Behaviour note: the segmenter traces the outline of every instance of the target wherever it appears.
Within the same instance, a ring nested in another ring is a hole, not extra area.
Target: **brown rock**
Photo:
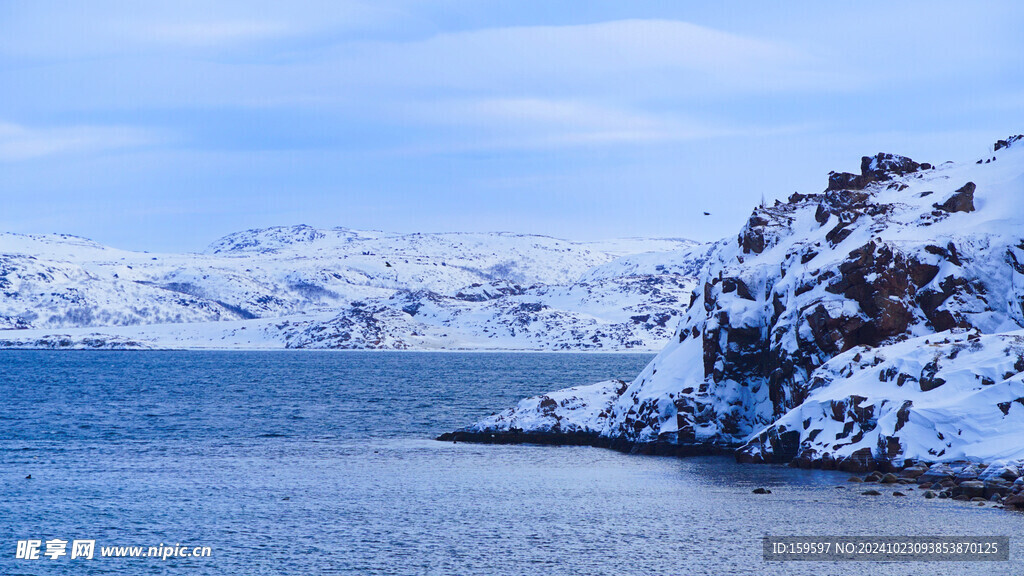
[[[908,261],[908,272],[914,284],[919,288],[924,286],[931,282],[939,272],[939,267],[931,264],[919,262],[915,260]]]
[[[983,497],[985,490],[985,483],[978,480],[965,480],[958,485],[958,486],[962,493],[970,498],[977,497]]]
[[[900,476],[914,479],[918,478],[926,472],[927,468],[923,466],[912,466],[904,469],[900,472]]]
[[[1012,507],[1024,508],[1024,494],[1015,494],[1004,499],[1002,502],[1003,506]]]
[[[998,140],[994,145],[994,151],[998,151],[1003,148],[1007,148],[1015,142],[1024,139],[1024,135],[1017,135],[1009,137],[1005,140]]]
[[[839,470],[852,473],[873,471],[878,466],[873,456],[870,448],[865,447],[857,450],[848,457],[843,459],[838,465]]]
[[[969,182],[954,193],[951,197],[941,204],[933,204],[935,208],[949,213],[960,212],[973,212],[975,208],[973,200],[976,186],[973,182]]]
[[[985,486],[984,496],[987,498],[992,496],[995,494],[1001,495],[1009,493],[1012,485],[1000,479],[991,479],[984,482]]]
[[[920,170],[923,166],[909,158],[889,153],[879,153],[872,157],[866,156],[861,158],[860,175],[843,172],[833,172],[829,174],[828,185],[826,191],[851,190],[862,190],[870,183],[890,180],[895,176],[900,176]]]

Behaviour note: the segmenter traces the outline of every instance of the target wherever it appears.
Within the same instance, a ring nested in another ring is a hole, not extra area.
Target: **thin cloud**
[[[78,5],[44,0],[12,6],[0,21],[0,54],[17,58],[75,60],[91,57],[135,57],[151,53],[174,54],[178,49],[186,56],[198,48],[215,55],[218,50],[242,45],[271,42],[284,39],[297,40],[379,29],[388,23],[401,22],[405,15],[401,10],[376,3],[351,0],[292,0],[286,3],[269,0],[230,0],[211,2],[190,0],[138,2],[130,0],[98,0]]]
[[[671,115],[659,115],[622,107],[576,100],[565,100],[538,98],[487,98],[471,100],[452,100],[412,106],[404,117],[406,121],[422,125],[442,125],[466,131],[469,138],[454,138],[456,149],[519,148],[542,148],[679,141],[723,135],[732,131],[708,123]]]
[[[310,65],[332,70],[355,86],[431,86],[452,90],[518,91],[557,90],[573,91],[596,90],[638,94],[656,94],[718,90],[769,90],[827,86],[828,72],[816,61],[790,45],[737,35],[682,21],[660,20],[622,20],[583,25],[509,27],[440,34],[424,40],[409,42],[380,42],[339,46]]]
[[[138,39],[164,43],[198,47],[256,41],[287,36],[292,31],[285,23],[266,21],[237,20],[235,21],[201,21],[154,25],[143,28],[137,35]]]
[[[145,146],[155,143],[157,139],[151,132],[131,127],[115,126],[79,126],[40,128],[32,128],[16,124],[0,122],[0,162],[16,162],[51,156],[90,153]]]
[[[74,60],[52,64],[44,72],[36,66],[12,70],[10,96],[30,107],[41,101],[83,109],[239,106],[322,107],[385,120],[398,108],[423,97],[514,99],[531,98],[625,102],[638,109],[647,101],[677,101],[787,91],[831,91],[850,84],[832,80],[841,73],[787,44],[733,34],[685,22],[665,20],[624,20],[582,25],[505,27],[437,34],[422,40],[358,41],[337,40],[330,48],[301,50],[299,37],[313,35],[308,28],[281,20],[185,20],[138,24],[133,22],[118,24],[118,39],[133,29],[130,47],[160,46],[163,51],[149,62],[132,52],[88,61]],[[197,58],[190,52],[198,46],[233,44],[277,35],[291,37],[286,58],[251,53]],[[73,102],[61,100],[69,78],[80,87]],[[78,43],[74,40],[63,47],[70,50]],[[0,53],[6,41],[0,35]]]
[[[677,111],[653,112],[631,107],[583,101],[539,98],[490,98],[471,100],[450,100],[410,106],[401,113],[401,120],[411,125],[447,127],[441,131],[427,130],[427,134],[440,134],[444,138],[428,145],[400,148],[400,153],[447,153],[463,151],[498,149],[543,149],[602,146],[629,146],[673,143],[734,136],[762,136],[800,133],[817,129],[815,124],[786,124],[771,126],[741,125],[722,120],[702,119],[689,116]]]

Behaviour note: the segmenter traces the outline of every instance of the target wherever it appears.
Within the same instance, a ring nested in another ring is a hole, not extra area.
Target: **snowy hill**
[[[685,271],[694,269],[702,254],[692,241],[677,239],[627,239],[590,243],[573,242],[541,236],[506,234],[402,234],[293,226],[239,232],[217,240],[203,254],[154,254],[117,250],[74,236],[0,234],[0,346],[6,347],[315,348],[614,350],[655,350],[668,338],[696,283]],[[679,263],[670,269],[639,269],[619,263],[619,259],[645,255],[657,251],[659,260]],[[581,279],[595,270],[610,267],[607,272]]]
[[[860,174],[832,173],[822,194],[794,194],[787,202],[756,209],[738,236],[718,242],[702,260],[698,289],[672,340],[632,383],[597,383],[534,398],[455,433],[454,437],[482,441],[582,442],[659,453],[711,452],[737,449],[740,460],[782,462],[854,471],[906,465],[909,461],[1024,460],[1024,277],[1024,136],[997,142],[983,158],[934,166],[887,153],[863,158]],[[645,269],[647,256],[624,259],[638,270]]]

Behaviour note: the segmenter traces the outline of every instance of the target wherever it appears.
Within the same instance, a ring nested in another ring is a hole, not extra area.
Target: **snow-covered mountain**
[[[718,242],[703,261],[698,290],[669,344],[632,383],[604,382],[531,398],[449,436],[487,442],[528,441],[586,443],[661,453],[733,451],[745,462],[782,462],[854,471],[903,466],[912,461],[941,462],[968,458],[989,461],[1024,459],[1024,136],[997,142],[982,159],[933,166],[888,153],[862,159],[860,173],[830,173],[826,190],[818,194],[794,194],[784,203],[757,208],[738,235]]]
[[[693,277],[705,252],[695,242],[679,239],[628,239],[583,243],[538,236],[509,234],[401,234],[292,226],[239,232],[215,241],[203,254],[154,254],[118,250],[75,236],[0,234],[0,347],[321,348],[606,350],[657,350],[669,336],[695,284]]]

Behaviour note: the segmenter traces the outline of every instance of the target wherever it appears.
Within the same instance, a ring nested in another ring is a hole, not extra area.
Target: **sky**
[[[197,252],[222,235],[244,229],[293,224],[409,232],[521,232],[584,240],[640,236],[711,240],[735,234],[762,197],[770,200],[824,190],[829,170],[858,171],[861,157],[885,150],[933,163],[981,158],[996,139],[1024,131],[1024,2],[840,2],[462,1],[338,0],[145,2],[100,0],[81,2],[0,0],[0,232],[76,234],[123,249]]]

